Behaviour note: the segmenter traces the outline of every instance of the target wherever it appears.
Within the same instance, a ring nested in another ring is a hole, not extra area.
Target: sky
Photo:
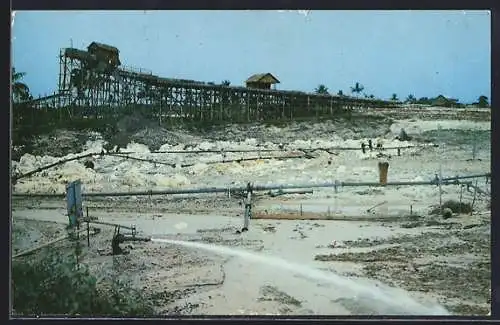
[[[244,81],[252,74],[270,72],[280,80],[279,89],[312,92],[320,84],[326,85],[332,94],[341,90],[347,95],[356,81],[365,87],[364,93],[388,100],[395,92],[401,100],[412,94],[416,97],[434,97],[440,94],[468,103],[475,101],[481,94],[491,98],[491,24],[489,11],[311,11],[305,12],[287,11],[189,11],[24,11],[16,12],[12,30],[12,63],[18,72],[27,72],[24,80],[35,96],[54,93],[57,89],[59,66],[59,49],[72,46],[84,50],[93,40],[115,46],[120,50],[120,59],[123,66],[146,69],[161,77],[189,79],[217,83],[227,79],[234,85],[244,85]]]

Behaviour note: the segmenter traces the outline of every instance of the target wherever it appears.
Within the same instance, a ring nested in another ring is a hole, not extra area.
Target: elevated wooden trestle
[[[264,120],[335,116],[356,108],[385,108],[397,106],[399,103],[387,101],[341,96],[323,95],[294,91],[254,89],[250,88],[220,85],[198,81],[164,78],[154,75],[148,71],[95,64],[95,58],[89,52],[72,48],[65,48],[60,51],[60,68],[58,93],[33,100],[31,104],[37,108],[62,108],[71,117],[107,117],[120,115],[125,112],[138,111],[147,116],[162,121],[172,120],[195,121],[243,122]]]

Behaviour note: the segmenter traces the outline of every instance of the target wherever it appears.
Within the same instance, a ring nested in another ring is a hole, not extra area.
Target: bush
[[[443,203],[442,206],[443,211],[448,208],[454,213],[462,213],[467,214],[472,212],[472,205],[469,203],[460,202],[452,200],[450,200]],[[432,215],[436,215],[440,214],[440,208],[438,207],[434,207],[434,209],[429,213]]]
[[[153,314],[153,309],[140,294],[125,283],[115,280],[105,289],[98,288],[96,279],[84,265],[76,263],[74,256],[67,257],[52,253],[38,259],[18,261],[13,261],[12,268],[12,287],[13,309],[16,315],[30,316],[53,315],[107,316],[141,316]]]

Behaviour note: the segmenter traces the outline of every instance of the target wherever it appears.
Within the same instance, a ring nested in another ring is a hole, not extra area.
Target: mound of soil
[[[21,156],[27,153],[40,156],[47,155],[53,156],[55,157],[64,156],[72,152],[81,152],[84,148],[84,146],[88,140],[92,139],[93,136],[90,131],[74,131],[63,129],[54,130],[47,134],[35,136],[17,150],[12,150],[12,160],[19,160]]]
[[[353,115],[350,119],[342,118],[332,120],[314,121],[316,120],[291,121],[268,123],[236,124],[200,131],[201,136],[213,138],[213,140],[228,141],[243,141],[249,138],[254,138],[262,142],[279,142],[286,143],[294,141],[302,134],[307,134],[307,138],[326,138],[336,136],[343,138],[347,138],[358,139],[367,137],[372,138],[383,136],[390,133],[390,126],[393,121],[385,117],[369,116],[361,116]]]

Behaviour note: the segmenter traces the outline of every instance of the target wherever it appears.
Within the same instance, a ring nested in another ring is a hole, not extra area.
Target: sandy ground
[[[489,237],[489,215],[463,215],[445,221],[428,218],[388,219],[382,221],[290,220],[252,220],[250,231],[241,235],[234,232],[241,226],[241,218],[212,215],[184,215],[143,213],[139,216],[130,212],[113,213],[96,211],[90,214],[101,221],[118,223],[127,226],[134,224],[141,230],[140,235],[203,242],[276,256],[287,261],[334,272],[358,283],[367,283],[369,290],[378,284],[373,280],[408,290],[413,298],[427,305],[437,302],[446,307],[452,314],[483,315],[489,311],[488,297],[490,284]],[[355,314],[370,314],[401,313],[393,306],[377,305],[371,299],[364,303],[355,300],[356,291],[338,291],[335,284],[313,279],[308,279],[287,270],[282,270],[236,257],[227,256],[165,244],[151,243],[126,243],[121,246],[130,250],[130,254],[123,256],[101,256],[99,252],[110,253],[111,247],[112,228],[99,226],[103,232],[92,238],[90,248],[86,248],[83,259],[100,278],[115,276],[131,281],[150,296],[161,314]],[[14,250],[41,243],[55,233],[63,231],[65,217],[63,210],[29,210],[15,208],[14,213]],[[350,285],[340,282],[338,286],[344,290]],[[16,229],[23,229],[24,235],[19,233]]]
[[[287,261],[341,275],[334,281],[307,278],[291,270],[232,256],[156,242],[130,244],[130,254],[125,256],[100,256],[99,251],[110,250],[112,229],[102,226],[102,232],[93,238],[84,260],[100,277],[119,276],[127,279],[146,292],[161,314],[376,314],[399,313],[397,301],[404,301],[402,290],[424,306],[441,305],[454,315],[484,315],[489,312],[490,278],[490,197],[457,184],[442,187],[442,201],[452,200],[475,204],[473,214],[456,214],[450,219],[430,215],[430,210],[440,203],[438,186],[351,187],[315,189],[312,194],[272,196],[257,192],[253,213],[258,219],[252,219],[249,232],[237,234],[243,223],[243,198],[234,193],[229,197],[222,194],[199,195],[194,197],[172,196],[116,198],[94,198],[85,202],[92,216],[104,221],[137,226],[142,236],[202,242],[275,256]],[[481,174],[490,171],[489,121],[437,121],[399,120],[352,138],[353,132],[332,134],[330,126],[323,124],[305,129],[259,130],[264,136],[239,141],[233,129],[234,142],[217,137],[198,140],[194,148],[238,148],[277,147],[280,140],[286,140],[290,149],[327,146],[356,146],[374,135],[385,140],[385,146],[395,145],[394,135],[403,127],[416,139],[404,144],[441,143],[439,148],[405,149],[399,157],[396,151],[385,150],[384,157],[376,157],[381,152],[339,151],[330,154],[318,150],[312,159],[265,160],[241,163],[206,165],[203,160],[222,159],[216,155],[154,156],[178,162],[198,161],[198,165],[184,169],[156,166],[150,163],[119,160],[112,157],[96,158],[94,171],[86,169],[77,161],[18,182],[13,191],[34,193],[63,192],[66,181],[76,177],[83,180],[85,191],[117,191],[172,187],[186,188],[239,185],[250,181],[261,184],[338,181],[378,182],[378,161],[389,161],[389,181],[430,181],[441,169],[443,176]],[[50,239],[66,222],[63,199],[13,199],[13,247],[20,250]],[[25,155],[15,167],[25,172],[57,159]],[[135,157],[151,157],[148,147],[131,143],[128,148],[138,152]],[[366,293],[382,290],[392,302],[366,297]],[[486,179],[478,179],[478,187],[489,194],[490,186]],[[185,148],[186,144],[165,144],[165,148]],[[301,217],[316,220],[286,220],[286,216]],[[87,150],[93,150],[103,144],[97,140]],[[428,313],[429,309],[422,307],[414,313]],[[476,143],[475,159],[472,159],[472,143]],[[282,135],[271,142],[274,133]]]

